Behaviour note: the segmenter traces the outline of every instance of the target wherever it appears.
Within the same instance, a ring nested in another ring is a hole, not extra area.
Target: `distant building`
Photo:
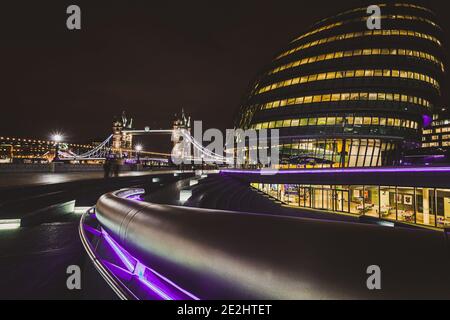
[[[427,128],[423,129],[422,142],[421,147],[413,150],[408,150],[403,153],[402,161],[402,165],[450,165],[450,115],[443,113],[437,113],[433,115],[432,121]]]
[[[54,157],[56,141],[12,137],[0,136],[0,163],[19,162],[46,162],[50,160]],[[75,153],[80,153],[87,152],[95,147],[91,144],[85,144],[63,143],[61,145],[62,150],[69,150]]]
[[[439,147],[450,148],[450,115],[444,115],[434,114],[433,119],[431,126],[423,131],[422,144],[423,148],[435,147]]]

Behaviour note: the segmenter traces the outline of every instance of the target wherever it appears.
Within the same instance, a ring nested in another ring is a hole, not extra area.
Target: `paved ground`
[[[78,233],[79,215],[75,214],[60,216],[54,216],[49,223],[20,228],[15,230],[0,230],[0,299],[115,299],[115,295],[94,268],[91,262],[87,257],[80,241]],[[30,211],[56,203],[60,203],[72,199],[76,199],[78,204],[83,206],[94,204],[98,197],[103,193],[126,187],[142,187],[147,189],[150,194],[174,183],[168,182],[166,186],[151,183],[152,179],[145,176],[161,174],[161,171],[149,172],[123,173],[119,179],[103,179],[101,173],[65,173],[49,174],[45,173],[13,174],[0,174],[0,185],[4,187],[0,195],[0,218],[3,211],[9,219],[27,215]],[[67,290],[66,283],[67,277],[66,270],[69,265],[78,265],[81,269],[82,290],[78,291]],[[159,197],[168,198],[165,192],[158,192]],[[77,181],[73,184],[61,184],[57,183]],[[169,179],[177,179],[173,175],[169,175]],[[8,176],[8,181],[4,182],[4,176]],[[46,183],[46,186],[33,186]],[[91,179],[101,179],[96,181]]]
[[[103,179],[103,172],[73,172],[71,173],[0,173],[0,188],[11,187],[55,184],[82,180]],[[131,172],[126,172],[120,173],[120,177],[134,177],[149,175],[160,174],[166,172],[176,172],[172,170],[151,171]]]
[[[78,216],[73,216],[71,221],[57,222],[31,227],[27,227],[14,230],[0,230],[0,299],[112,299],[117,298],[85,256],[78,234]],[[69,265],[78,265],[81,270],[81,290],[69,290],[66,285],[67,276],[66,271]]]

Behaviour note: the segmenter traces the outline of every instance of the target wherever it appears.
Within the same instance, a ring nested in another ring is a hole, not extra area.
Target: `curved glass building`
[[[429,9],[409,4],[381,4],[381,30],[370,30],[367,26],[367,7],[357,8],[317,22],[305,33],[292,40],[257,77],[240,110],[236,127],[246,129],[280,129],[281,155],[281,168],[306,167],[366,167],[396,164],[402,150],[420,146],[422,129],[430,124],[434,106],[440,102],[440,84],[444,72],[441,28],[435,21],[434,15]]]

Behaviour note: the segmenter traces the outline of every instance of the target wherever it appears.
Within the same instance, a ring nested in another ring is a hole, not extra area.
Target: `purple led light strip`
[[[220,173],[252,174],[262,174],[266,175],[277,174],[312,174],[335,173],[379,173],[402,172],[407,173],[430,172],[450,172],[450,167],[407,167],[409,168],[401,167],[393,167],[391,168],[356,168],[334,169],[321,169],[281,170],[266,170],[262,171],[258,170],[248,170],[230,169],[220,170]]]
[[[177,290],[181,292],[190,298],[194,300],[200,300],[196,296],[181,288],[171,281],[158,273],[152,269],[146,266],[133,257],[115,241],[112,239],[106,231],[102,229],[102,234],[109,246],[115,253],[124,264],[130,273],[137,276],[137,279],[154,293],[160,297],[165,300],[176,300],[176,294],[169,294],[168,292]],[[155,284],[150,281],[146,275],[145,269],[147,270],[161,279],[166,284],[165,288],[160,288]],[[144,271],[137,273],[138,266],[144,269]]]
[[[143,201],[141,195],[139,194],[135,195],[132,195],[127,197],[127,199],[131,200],[142,201]]]
[[[119,246],[102,228],[102,234],[104,238],[106,241],[116,254],[130,272],[133,273],[134,270],[136,265],[136,262],[131,262],[130,260],[119,247]]]

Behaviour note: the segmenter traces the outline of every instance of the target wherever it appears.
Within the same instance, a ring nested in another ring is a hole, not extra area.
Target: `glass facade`
[[[391,153],[394,149],[394,144],[384,142],[374,139],[322,139],[293,139],[291,143],[285,143],[280,146],[280,156],[282,160],[277,169],[313,168],[350,167],[368,167],[381,166],[383,159],[387,153]]]
[[[324,210],[337,213],[344,213],[359,216],[365,216],[425,226],[441,228],[450,226],[450,189],[418,187],[363,185],[317,185],[252,183],[251,186],[290,206]]]
[[[441,40],[442,30],[428,9],[411,5],[383,4],[382,15],[387,27],[381,30],[367,30],[367,8],[350,10],[319,21],[303,33],[297,36],[274,56],[273,60],[265,66],[255,78],[237,116],[235,127],[246,130],[279,129],[282,152],[280,159],[280,167],[363,167],[401,164],[403,154],[420,146],[422,129],[427,126],[427,120],[441,103],[441,94],[440,90],[445,68],[443,62],[445,57]],[[438,143],[423,141],[429,144]]]

